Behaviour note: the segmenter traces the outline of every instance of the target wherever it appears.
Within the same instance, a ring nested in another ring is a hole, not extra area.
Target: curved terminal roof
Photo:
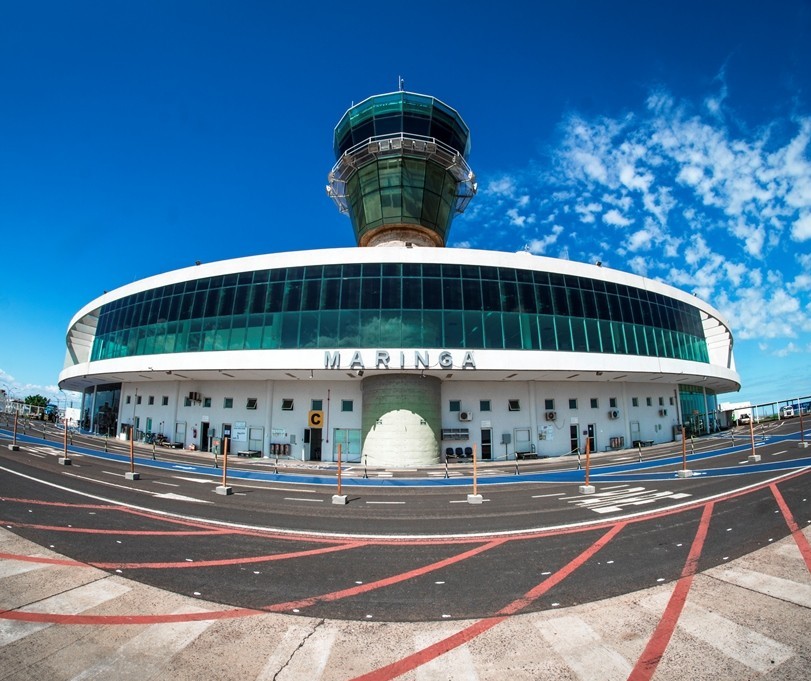
[[[409,263],[493,266],[531,271],[544,271],[625,285],[669,297],[693,308],[699,312],[708,354],[708,363],[663,357],[568,351],[476,349],[477,372],[455,371],[453,380],[552,380],[641,382],[662,380],[687,385],[701,385],[720,393],[739,389],[740,381],[734,365],[732,350],[733,342],[728,322],[712,306],[690,294],[657,281],[604,267],[531,255],[527,253],[508,253],[462,249],[402,248],[357,249],[349,248],[269,254],[204,264],[161,274],[132,283],[107,293],[88,304],[75,315],[68,328],[66,364],[60,378],[61,387],[79,390],[89,385],[129,380],[149,380],[152,372],[175,373],[203,378],[217,378],[226,368],[230,375],[246,380],[289,380],[312,375],[313,371],[331,379],[355,377],[324,371],[324,350],[312,348],[151,354],[91,361],[91,352],[99,316],[103,306],[121,299],[169,285],[211,277],[249,273],[262,270],[355,263]]]

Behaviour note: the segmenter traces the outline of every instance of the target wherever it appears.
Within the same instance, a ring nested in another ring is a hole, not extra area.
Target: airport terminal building
[[[343,460],[396,467],[430,464],[473,452],[481,460],[563,455],[589,447],[592,451],[674,440],[683,424],[698,434],[714,424],[718,394],[739,390],[731,330],[718,311],[696,297],[656,281],[604,267],[531,255],[444,247],[452,220],[476,194],[475,176],[469,166],[470,132],[458,112],[433,97],[403,91],[367,98],[344,114],[335,130],[335,162],[326,192],[352,221],[359,247],[270,254],[197,265],[147,278],[104,294],[81,309],[68,324],[66,361],[59,387],[83,392],[82,426],[90,431],[119,436],[134,424],[136,432],[158,434],[185,447],[209,448],[213,438],[229,436],[232,450],[313,460]]]

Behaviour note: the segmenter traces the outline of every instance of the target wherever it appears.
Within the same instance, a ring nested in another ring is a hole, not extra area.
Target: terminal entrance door
[[[576,424],[571,424],[570,427],[570,453],[578,453],[580,445],[579,432],[579,426]]]
[[[314,461],[321,461],[322,455],[322,429],[318,428],[305,429],[305,441],[309,446],[309,460]]]
[[[481,429],[481,460],[492,460],[492,429]]]
[[[200,448],[204,451],[209,451],[209,422],[201,422],[201,437],[200,441],[201,443]]]

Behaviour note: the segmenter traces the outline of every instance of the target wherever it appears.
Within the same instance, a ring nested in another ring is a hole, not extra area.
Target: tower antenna
[[[404,79],[400,76],[398,76],[398,85],[399,91],[404,91]]]

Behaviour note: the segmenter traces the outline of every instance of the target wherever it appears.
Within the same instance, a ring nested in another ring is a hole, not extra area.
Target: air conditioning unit
[[[660,409],[659,411],[659,415],[663,417],[666,416],[667,416],[667,409]]]
[[[189,400],[193,402],[200,402],[202,401],[200,393],[196,392],[190,392],[189,395]]]
[[[610,419],[618,419],[620,414],[618,409],[613,409],[609,410],[608,415]]]
[[[555,411],[547,411],[545,415],[545,419],[548,421],[555,421],[557,416]]]
[[[472,420],[472,415],[470,412],[466,411],[460,411],[459,414],[459,420],[464,422],[468,422]]]

